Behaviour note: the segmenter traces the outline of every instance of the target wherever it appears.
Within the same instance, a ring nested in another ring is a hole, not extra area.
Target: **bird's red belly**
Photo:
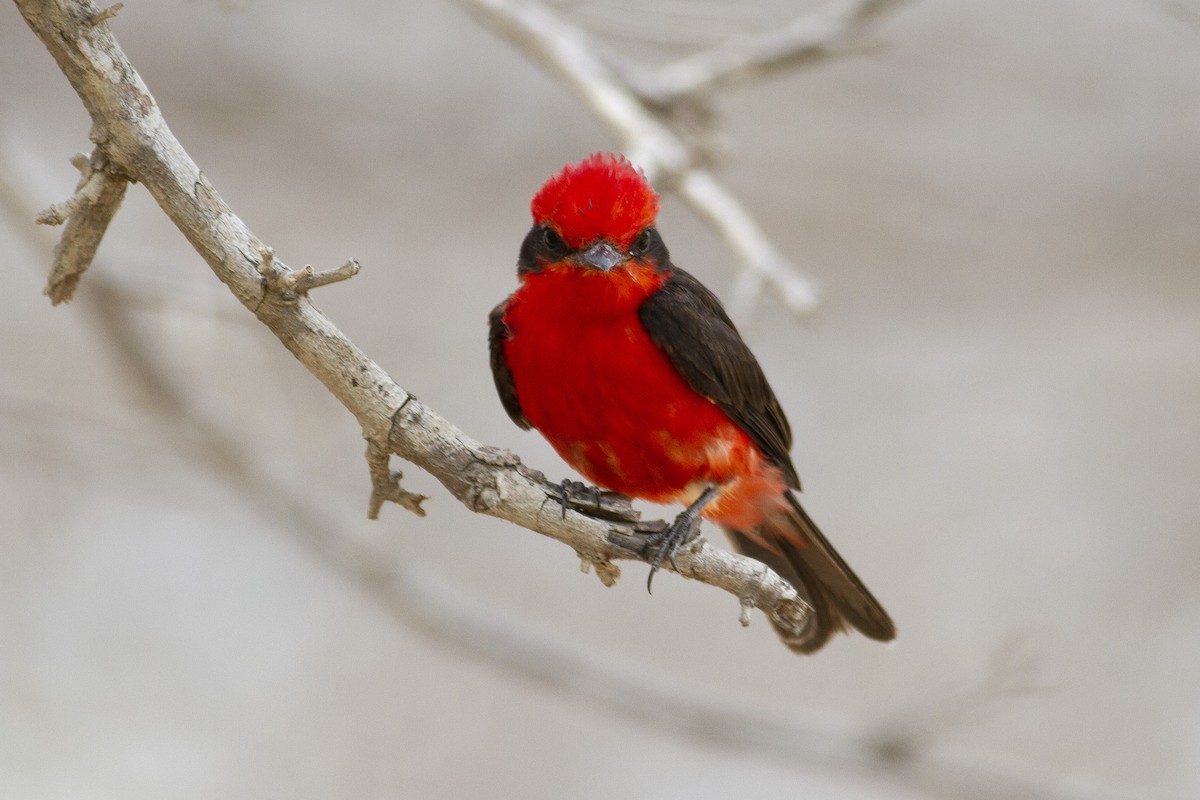
[[[658,502],[670,502],[694,493],[699,483],[723,483],[743,466],[752,446],[748,437],[712,402],[690,388],[643,329],[634,312],[602,319],[519,324],[506,344],[506,353],[524,414],[568,463],[590,480],[612,490]]]

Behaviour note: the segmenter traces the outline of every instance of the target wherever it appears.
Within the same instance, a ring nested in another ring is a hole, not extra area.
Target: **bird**
[[[815,653],[836,633],[852,628],[877,641],[891,641],[896,627],[886,611],[836,551],[796,499],[801,484],[790,456],[792,435],[787,418],[760,365],[718,300],[699,280],[673,263],[656,223],[660,198],[642,172],[621,155],[599,151],[566,166],[546,180],[530,202],[533,223],[521,245],[517,261],[518,288],[489,313],[489,360],[499,398],[508,415],[521,429],[536,429],[575,471],[601,488],[659,504],[681,503],[686,507],[666,531],[651,572],[674,553],[702,517],[720,526],[736,551],[764,563],[792,585],[814,610],[799,632],[774,625],[784,644],[797,653]]]

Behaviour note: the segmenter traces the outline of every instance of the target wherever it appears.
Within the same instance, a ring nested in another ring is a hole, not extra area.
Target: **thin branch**
[[[564,80],[602,122],[617,136],[630,159],[643,168],[648,179],[655,182],[661,175],[678,175],[691,166],[691,154],[681,139],[643,105],[619,76],[599,56],[600,48],[584,30],[545,6],[528,0],[460,0],[479,20],[541,63],[552,73]]]
[[[159,205],[228,288],[357,419],[368,442],[380,452],[392,452],[430,472],[461,502],[478,512],[505,519],[568,544],[586,561],[600,566],[601,575],[614,576],[616,559],[646,560],[647,526],[628,521],[600,520],[571,510],[562,514],[543,477],[503,451],[485,447],[407,393],[333,325],[304,294],[282,290],[279,275],[287,269],[228,206],[171,133],[155,101],[106,26],[88,24],[96,9],[87,1],[14,0],[26,20],[54,57],[93,118],[92,137],[122,174],[145,185]],[[776,624],[799,632],[812,611],[789,584],[751,559],[709,546],[700,536],[675,558],[681,575],[722,588],[765,612]]]
[[[90,24],[97,25],[114,17],[124,8],[124,2],[118,2],[94,14],[90,20]]]
[[[809,279],[798,274],[782,253],[775,247],[749,212],[723,186],[709,170],[694,169],[687,172],[677,185],[677,191],[693,210],[719,232],[743,263],[756,265],[754,269],[741,271],[728,309],[735,319],[749,319],[762,284],[768,281],[774,284],[785,307],[801,316],[809,315],[817,308],[819,301],[816,285]]]
[[[822,61],[845,53],[847,39],[863,32],[864,25],[905,0],[833,0],[818,10],[798,17],[783,27],[755,36],[731,37],[721,44],[651,71],[631,72],[630,79],[640,95],[656,105],[667,106],[682,99],[761,77],[769,73]]]
[[[403,478],[403,472],[390,470],[390,460],[391,452],[373,441],[369,441],[366,456],[369,471],[372,481],[372,489],[368,506],[368,518],[376,521],[385,502],[392,502],[405,508],[416,515],[424,517],[426,513],[420,504],[429,497],[413,493],[403,489],[400,482]]]
[[[316,273],[311,265],[306,265],[300,276],[291,286],[291,290],[299,294],[303,294],[320,287],[352,278],[360,272],[361,267],[356,260],[351,259],[340,267]]]
[[[269,292],[278,293],[283,299],[291,301],[313,289],[352,278],[360,272],[362,266],[354,259],[350,259],[340,267],[318,273],[310,264],[299,270],[291,270],[281,264],[277,265],[274,260],[274,252],[272,248],[264,248],[260,253],[261,260],[256,266],[257,271],[266,279]]]
[[[66,221],[66,225],[55,251],[52,269],[44,293],[50,297],[53,305],[70,301],[83,274],[91,265],[103,236],[121,204],[127,187],[127,180],[113,171],[101,149],[97,147],[89,158],[78,153],[71,161],[83,173],[74,194],[65,202],[53,205],[36,216],[36,223],[46,225],[59,225]]]
[[[458,0],[479,19],[564,80],[618,139],[630,160],[642,167],[649,179],[669,189],[678,189],[683,200],[702,218],[711,223],[737,256],[744,272],[757,274],[755,287],[768,282],[779,288],[786,308],[802,317],[816,309],[818,294],[815,284],[779,252],[740,201],[702,165],[706,159],[660,119],[663,113],[636,92],[629,82],[601,58],[602,48],[587,32],[553,11],[531,0]]]

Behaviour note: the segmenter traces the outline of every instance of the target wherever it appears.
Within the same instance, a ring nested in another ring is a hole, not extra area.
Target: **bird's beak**
[[[586,264],[604,271],[608,271],[619,264],[625,261],[627,257],[622,254],[608,242],[602,240],[579,254],[579,258]]]

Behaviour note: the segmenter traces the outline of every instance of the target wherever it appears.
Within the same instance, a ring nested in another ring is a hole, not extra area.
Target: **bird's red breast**
[[[667,276],[648,265],[630,262],[609,272],[555,266],[527,276],[508,304],[504,320],[511,333],[504,346],[524,414],[567,462],[592,482],[627,495],[662,503],[694,500],[708,483],[726,486],[704,515],[746,529],[760,522],[765,512],[777,504],[785,483],[779,471],[767,463],[745,433],[710,400],[692,390],[649,336],[636,314],[642,302],[661,287]]]

